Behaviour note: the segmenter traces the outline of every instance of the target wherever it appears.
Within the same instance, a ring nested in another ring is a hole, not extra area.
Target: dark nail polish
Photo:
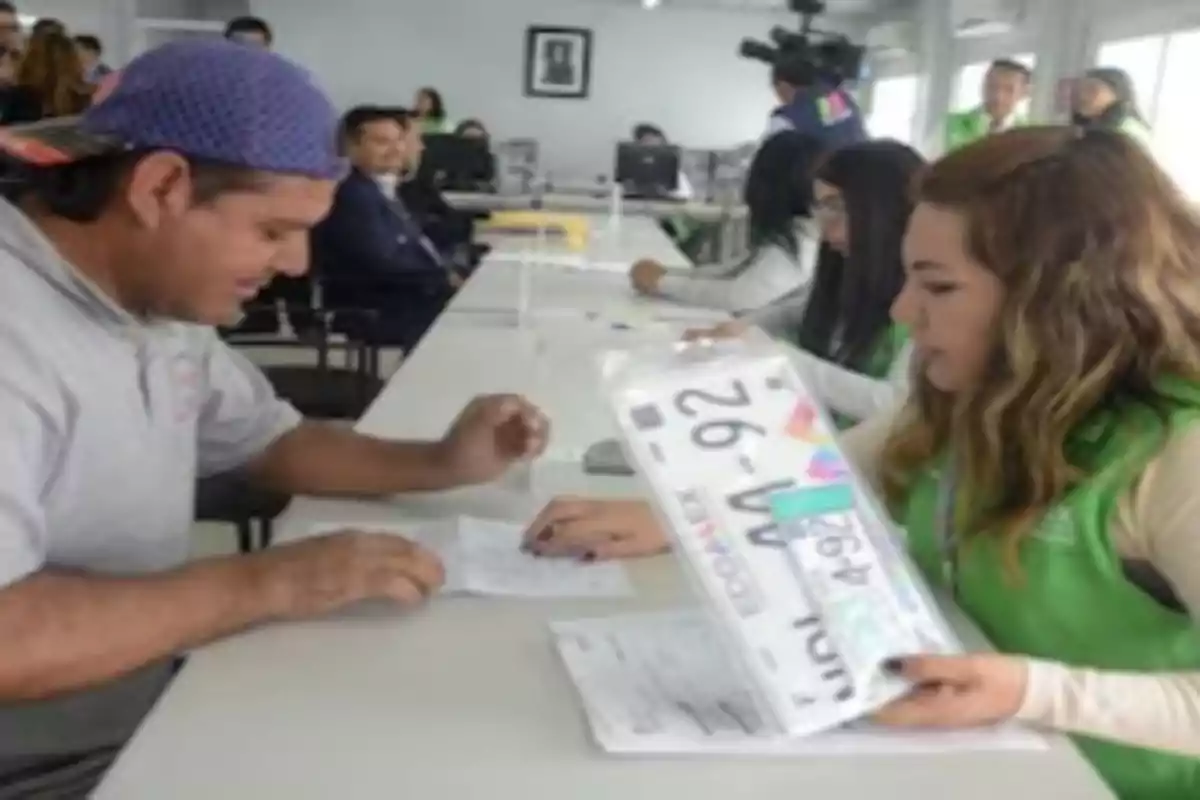
[[[881,667],[884,672],[894,675],[898,675],[902,673],[904,669],[904,663],[902,659],[898,658],[891,658],[882,662]]]
[[[583,562],[588,563],[594,562],[597,558],[597,553],[589,551],[583,554],[582,559]]]

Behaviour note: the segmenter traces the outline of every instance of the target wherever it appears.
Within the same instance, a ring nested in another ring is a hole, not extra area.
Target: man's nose
[[[278,273],[291,277],[300,277],[308,272],[310,265],[310,256],[309,237],[307,232],[301,232],[289,236],[281,245],[272,265],[273,269]]]

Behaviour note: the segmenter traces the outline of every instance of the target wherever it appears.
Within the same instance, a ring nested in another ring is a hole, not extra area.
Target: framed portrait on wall
[[[524,93],[530,97],[576,99],[586,99],[590,93],[592,50],[592,31],[588,29],[530,26],[526,33],[525,72]]]

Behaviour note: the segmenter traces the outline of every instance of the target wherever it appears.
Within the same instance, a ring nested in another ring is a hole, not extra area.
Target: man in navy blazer
[[[385,344],[411,349],[437,317],[461,281],[397,197],[398,176],[404,167],[419,155],[420,137],[415,125],[406,129],[388,108],[362,106],[347,112],[342,123],[343,145],[353,168],[338,188],[330,215],[312,231],[312,255],[314,268],[324,288],[326,307],[371,308],[378,316],[375,334]]]

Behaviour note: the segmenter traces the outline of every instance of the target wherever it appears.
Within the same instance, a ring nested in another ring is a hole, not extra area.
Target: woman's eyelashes
[[[951,282],[925,282],[921,285],[925,291],[934,296],[940,296],[948,294],[958,289],[958,284]]]

